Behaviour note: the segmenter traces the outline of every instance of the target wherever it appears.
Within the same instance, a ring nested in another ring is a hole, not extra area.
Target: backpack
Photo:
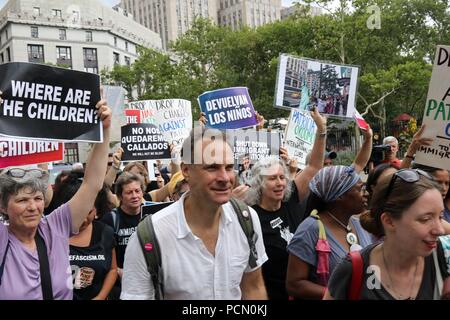
[[[150,276],[155,289],[155,299],[160,300],[164,299],[164,286],[163,281],[164,277],[161,262],[161,253],[157,238],[156,238],[152,220],[152,215],[149,215],[137,226],[137,234],[145,259]],[[250,251],[249,258],[249,265],[252,269],[257,266],[257,254],[256,245],[257,235],[254,231],[253,224],[248,206],[246,204],[239,200],[232,198],[230,202],[232,206],[249,244]]]

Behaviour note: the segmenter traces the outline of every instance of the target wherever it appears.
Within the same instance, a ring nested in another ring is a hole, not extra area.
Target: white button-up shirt
[[[230,299],[241,299],[240,283],[244,272],[251,272],[260,267],[268,258],[265,251],[259,219],[256,212],[250,207],[254,230],[257,235],[256,247],[258,255],[257,266],[251,270],[248,264],[250,251],[247,238],[230,203],[224,203],[219,227],[219,234],[214,256],[209,252],[201,239],[194,235],[186,222],[183,203],[185,194],[179,201],[163,209],[152,217],[156,236],[159,242],[162,258],[162,266],[164,277],[164,299],[217,299],[221,300]],[[154,298],[154,289],[137,235],[135,232],[129,240],[125,256],[121,298],[125,300],[136,299],[145,300]]]

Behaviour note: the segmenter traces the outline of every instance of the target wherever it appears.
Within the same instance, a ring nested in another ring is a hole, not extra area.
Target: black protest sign
[[[122,158],[123,161],[151,160],[152,159],[171,159],[169,144],[165,140],[160,130],[156,125],[145,123],[139,124],[130,124],[121,127],[121,146],[124,151]]]
[[[260,159],[273,155],[278,156],[281,143],[280,133],[276,132],[271,132],[264,130],[254,131],[256,130],[227,130],[227,138],[233,145],[233,149],[235,165],[237,169],[244,157],[248,157],[252,165]]]
[[[0,109],[0,135],[15,137],[49,139],[49,140],[98,142],[102,141],[102,127],[96,112],[95,105],[100,99],[99,76],[95,74],[36,64],[15,62],[0,65],[0,86],[3,102]]]

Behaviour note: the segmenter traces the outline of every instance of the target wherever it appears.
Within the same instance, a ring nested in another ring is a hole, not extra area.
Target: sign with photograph
[[[303,111],[307,111],[311,110],[312,106],[316,106],[319,112],[332,116],[352,118],[354,113],[355,107],[357,84],[359,68],[356,66],[337,64],[297,57],[290,55],[282,54],[279,59],[274,106],[279,108],[290,109],[294,108]]]

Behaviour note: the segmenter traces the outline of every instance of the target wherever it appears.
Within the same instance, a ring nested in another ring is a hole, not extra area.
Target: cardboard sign
[[[234,129],[250,127],[256,125],[257,121],[254,108],[246,87],[235,87],[205,92],[197,98],[198,100],[201,111],[205,113],[207,121],[206,126],[218,129]]]
[[[50,141],[26,140],[13,139],[2,137],[0,137],[0,168],[3,168],[11,166],[18,166],[63,160],[64,156],[64,144]]]
[[[292,109],[285,132],[284,143],[290,157],[295,157],[298,163],[298,167],[303,169],[306,164],[306,156],[312,150],[316,132],[317,131],[317,127],[309,112],[301,112],[297,109]]]
[[[303,58],[282,54],[280,57],[278,67],[274,106],[277,107],[287,109],[297,108],[301,111],[307,111],[311,110],[312,106],[316,106],[319,112],[332,116],[352,118],[354,113],[356,97],[359,67],[355,66],[335,64],[322,61]]]
[[[122,161],[131,161],[155,159],[167,159],[171,158],[169,144],[165,141],[163,136],[158,127],[152,124],[132,124],[121,127],[121,146],[124,151],[122,158]]]
[[[165,99],[163,100],[147,100],[131,102],[128,104],[128,108],[125,112],[128,124],[148,123],[156,125],[164,136],[164,138],[169,144],[178,145],[182,144],[185,138],[189,136],[190,131],[192,128],[192,113],[190,101],[182,99]]]
[[[426,126],[425,130],[422,137],[433,138],[433,143],[429,146],[421,146],[416,155],[415,162],[437,168],[450,170],[450,46],[438,46],[437,49],[424,113],[423,122]]]
[[[102,126],[96,112],[95,105],[100,99],[100,89],[99,76],[95,74],[36,64],[16,62],[0,65],[0,89],[3,93],[2,97],[3,101],[0,112],[0,134],[5,136],[66,141],[102,142],[103,138]]]

